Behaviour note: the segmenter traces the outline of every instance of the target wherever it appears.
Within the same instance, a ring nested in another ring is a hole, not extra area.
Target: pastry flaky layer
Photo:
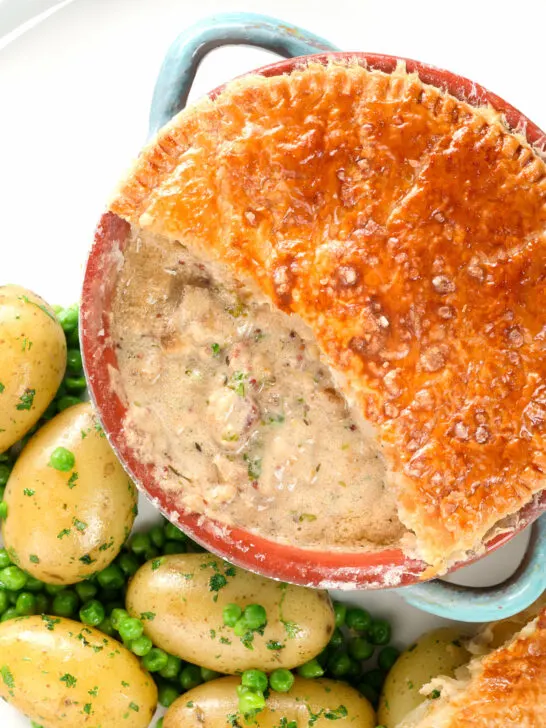
[[[397,728],[544,728],[546,724],[546,609],[543,609],[537,618],[508,643],[485,656],[474,660],[469,665],[467,679],[459,681],[444,680],[441,697],[436,700],[430,700],[415,712],[415,716],[403,722]]]
[[[501,519],[516,512],[546,485],[546,306],[546,169],[543,160],[521,137],[509,132],[491,108],[476,109],[406,73],[401,66],[391,75],[365,69],[357,64],[310,64],[285,75],[268,78],[251,75],[227,85],[214,101],[207,99],[178,114],[145,149],[111,202],[111,210],[132,223],[179,240],[229,264],[238,277],[251,278],[276,306],[303,319],[310,327],[331,367],[339,374],[349,400],[358,403],[365,418],[375,425],[399,498],[401,519],[417,536],[421,555],[438,570],[468,551],[478,549],[485,534]]]

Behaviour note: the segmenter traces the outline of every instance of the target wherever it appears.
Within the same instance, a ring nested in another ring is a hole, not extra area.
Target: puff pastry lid
[[[135,225],[179,240],[227,263],[242,280],[250,277],[278,308],[300,317],[310,326],[325,356],[368,421],[374,424],[390,468],[390,483],[399,489],[400,517],[416,533],[421,555],[438,568],[480,545],[483,536],[501,519],[516,512],[546,485],[546,305],[546,171],[544,161],[490,109],[476,109],[398,69],[391,76],[352,64],[314,64],[278,77],[248,76],[230,84],[213,100],[206,99],[176,116],[144,150],[111,202],[110,209]]]
[[[440,699],[428,702],[428,709],[423,717],[415,722],[400,724],[400,728],[543,728],[546,724],[546,609],[543,609],[536,620],[522,630],[509,644],[470,664],[471,677],[465,688],[446,699],[443,695]]]

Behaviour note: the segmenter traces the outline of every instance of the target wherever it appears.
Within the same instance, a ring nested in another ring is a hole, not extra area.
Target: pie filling
[[[229,525],[241,526],[264,537],[309,548],[339,548],[345,550],[370,550],[398,544],[406,532],[397,515],[395,492],[386,485],[386,467],[377,441],[344,399],[307,328],[297,318],[272,307],[263,296],[234,279],[217,264],[200,258],[181,244],[134,229],[126,246],[113,301],[111,330],[128,411],[124,425],[128,440],[145,462],[153,464],[164,489],[174,494],[178,505]]]

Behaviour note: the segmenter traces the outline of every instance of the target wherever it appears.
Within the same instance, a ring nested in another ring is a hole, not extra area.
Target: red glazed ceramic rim
[[[141,462],[134,451],[128,446],[122,425],[127,410],[116,389],[117,358],[110,337],[110,308],[112,294],[130,225],[109,211],[103,214],[95,234],[95,240],[87,263],[82,295],[80,323],[83,359],[90,392],[110,443],[136,484],[169,520],[177,525],[196,541],[209,550],[248,570],[273,578],[307,586],[344,589],[368,589],[406,586],[422,580],[425,564],[407,557],[398,549],[387,549],[374,553],[308,550],[268,540],[238,528],[229,528],[210,519],[178,508],[170,495],[164,491],[154,476],[152,467]],[[325,63],[330,59],[347,60],[354,59],[369,68],[391,73],[401,59],[409,72],[418,72],[422,81],[447,91],[457,98],[473,105],[489,104],[504,115],[509,126],[525,135],[529,142],[542,149],[546,143],[545,134],[511,105],[470,80],[416,61],[377,54],[341,52],[289,59],[249,72],[269,76],[288,73],[309,60]],[[490,552],[504,544],[546,510],[546,493],[521,511],[514,526],[490,539],[486,544],[485,552]],[[212,99],[222,90],[223,86],[209,92]],[[468,560],[453,568],[469,564]]]

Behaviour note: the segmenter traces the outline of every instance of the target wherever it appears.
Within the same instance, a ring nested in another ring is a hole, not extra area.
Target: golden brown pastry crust
[[[111,203],[111,210],[131,222],[202,248],[230,263],[236,273],[251,276],[281,309],[298,314],[312,329],[333,367],[344,375],[349,393],[360,401],[365,417],[376,425],[400,494],[401,520],[416,532],[423,556],[437,566],[478,545],[489,529],[503,517],[516,512],[546,485],[546,327],[544,322],[546,273],[546,168],[542,159],[519,137],[509,132],[491,109],[476,109],[400,70],[390,76],[352,64],[308,65],[285,76],[250,76],[229,85],[213,102],[208,99],[176,116],[144,151]]]
[[[436,723],[436,716],[440,713],[445,716],[446,704],[440,699],[421,722],[417,722],[415,728],[469,728],[544,728],[546,724],[546,610],[542,610],[531,632],[526,629],[510,644],[496,650],[482,659],[466,689],[448,702],[448,718]]]

